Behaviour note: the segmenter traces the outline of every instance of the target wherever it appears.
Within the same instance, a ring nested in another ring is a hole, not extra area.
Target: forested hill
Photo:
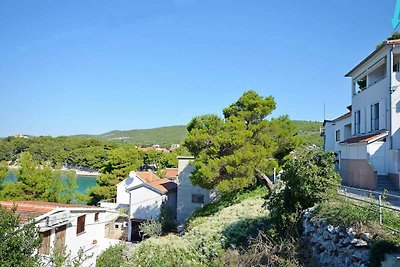
[[[79,137],[83,137],[111,141],[115,141],[119,142],[124,143],[134,144],[138,146],[151,146],[157,144],[162,147],[169,148],[173,144],[178,144],[184,139],[187,134],[186,126],[180,125],[175,126],[171,126],[149,129],[142,129],[122,131],[117,130],[98,135],[79,135]]]
[[[140,146],[150,146],[156,144],[161,145],[159,146],[169,148],[171,144],[180,144],[187,134],[186,126],[181,125],[149,129],[134,130],[120,131],[113,131],[98,135],[79,135],[80,137],[93,138],[102,140],[115,141],[125,143],[134,144]],[[293,120],[299,132],[299,135],[304,138],[306,144],[314,144],[322,147],[322,137],[320,137],[320,130],[321,122],[306,121],[300,120]]]
[[[310,145],[316,145],[320,147],[324,146],[323,145],[323,137],[320,136],[320,127],[323,126],[321,122],[312,121],[294,120],[293,121],[297,128],[300,137],[301,136],[304,140],[305,144]]]

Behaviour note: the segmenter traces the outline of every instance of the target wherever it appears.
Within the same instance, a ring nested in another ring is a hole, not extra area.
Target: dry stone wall
[[[353,228],[336,227],[325,221],[313,221],[312,219],[314,215],[314,208],[310,208],[303,213],[302,223],[303,225],[303,230],[302,239],[310,245],[312,256],[321,266],[342,266],[351,267],[359,266],[361,267],[369,265],[369,249],[374,238],[371,234],[366,232],[362,233],[356,233]]]

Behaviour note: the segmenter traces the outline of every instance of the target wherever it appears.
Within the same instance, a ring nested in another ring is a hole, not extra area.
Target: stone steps
[[[392,182],[389,178],[388,176],[379,175],[377,181],[377,190],[384,190],[393,191],[397,191],[397,190]]]

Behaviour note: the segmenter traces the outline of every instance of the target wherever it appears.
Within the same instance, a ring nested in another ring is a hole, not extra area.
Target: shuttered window
[[[48,231],[41,233],[43,237],[43,240],[41,245],[38,251],[40,252],[38,253],[45,255],[49,255],[50,253],[50,242],[51,230],[48,230]]]
[[[77,220],[77,235],[85,231],[85,219],[86,215],[81,215],[83,216],[79,216]]]
[[[99,213],[95,213],[94,218],[95,223],[96,222],[99,221]]]

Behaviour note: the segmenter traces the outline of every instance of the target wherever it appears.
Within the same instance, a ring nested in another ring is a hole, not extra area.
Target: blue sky
[[[323,103],[326,102],[326,116],[332,118],[346,112],[346,107],[350,102],[350,81],[343,75],[371,52],[377,44],[391,34],[391,19],[396,0],[308,0],[304,1],[286,0],[186,0],[74,1],[12,1],[0,0],[0,136],[22,133],[37,135],[66,135],[82,133],[95,134],[117,129],[123,130],[185,124],[194,116],[209,113],[221,114],[221,110],[236,100],[246,90],[253,89],[265,96],[273,95],[278,105],[273,117],[287,113],[292,119],[323,120]]]

